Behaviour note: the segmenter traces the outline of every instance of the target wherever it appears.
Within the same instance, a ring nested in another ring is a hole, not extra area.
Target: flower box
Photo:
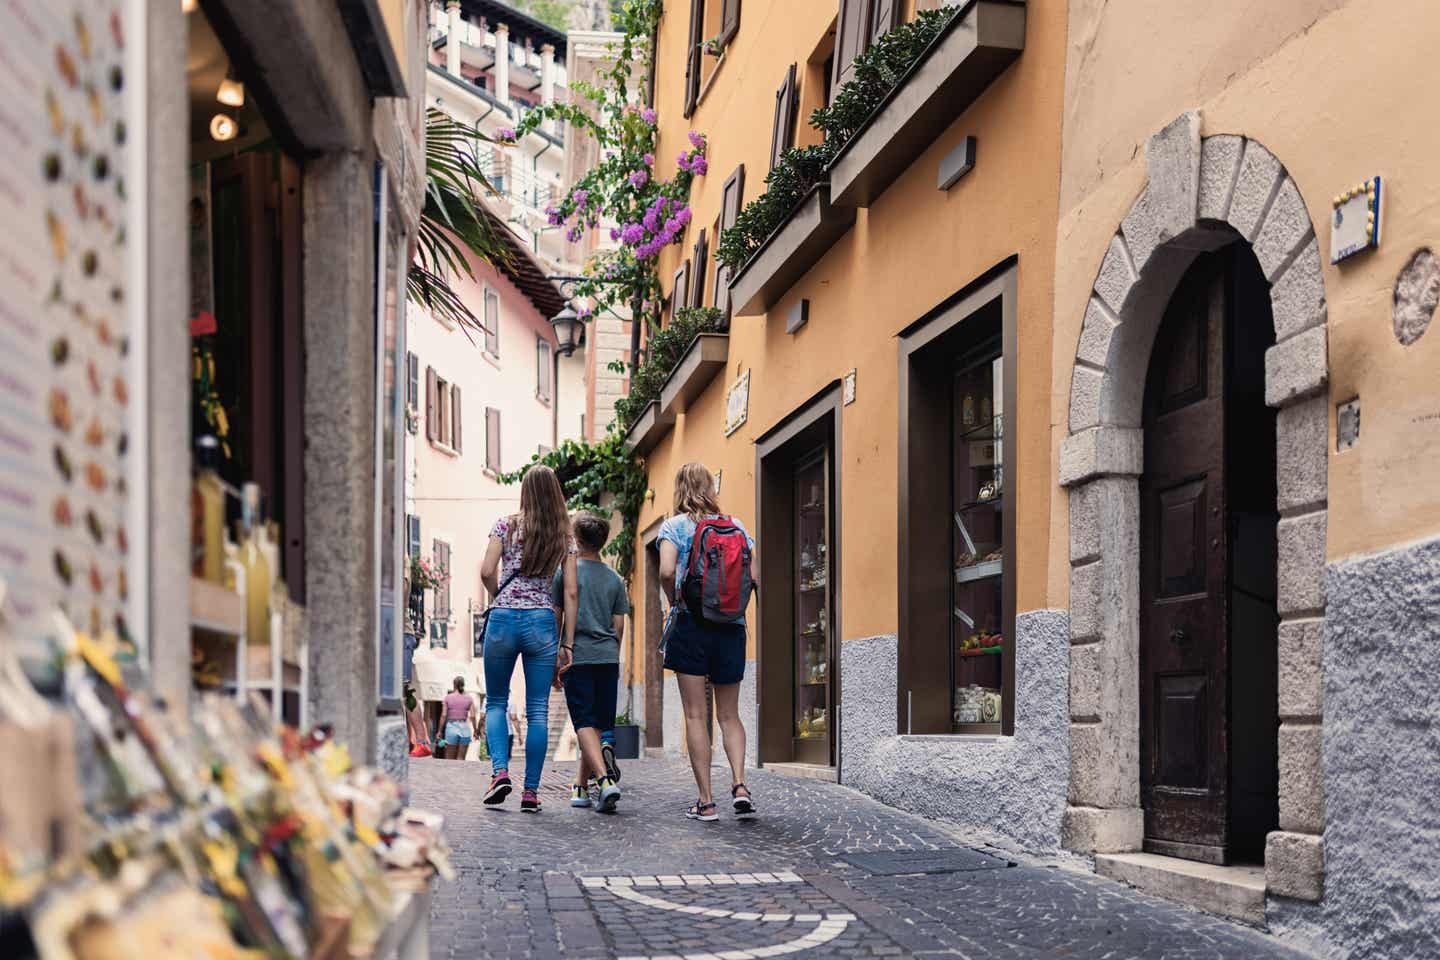
[[[729,284],[731,302],[736,316],[752,316],[765,313],[851,228],[856,218],[856,209],[832,206],[830,184],[816,184],[785,220],[766,240]]]
[[[1015,0],[974,0],[952,19],[873,112],[863,128],[852,137],[829,166],[832,202],[841,207],[867,207],[915,162],[1024,50],[1026,7]]]
[[[660,402],[661,409],[672,414],[683,413],[725,367],[728,356],[728,334],[703,333],[697,335],[667,379],[661,391]]]
[[[672,427],[675,420],[674,412],[662,411],[659,401],[652,401],[626,434],[625,445],[628,450],[638,455],[643,456],[649,453]]]

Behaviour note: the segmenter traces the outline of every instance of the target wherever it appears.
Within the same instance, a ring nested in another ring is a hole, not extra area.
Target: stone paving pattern
[[[763,813],[756,821],[735,821],[724,803],[719,823],[701,824],[682,816],[695,791],[686,763],[654,760],[622,762],[624,798],[614,816],[569,807],[567,785],[574,766],[559,763],[547,769],[541,790],[546,809],[536,817],[519,813],[517,793],[501,810],[483,808],[478,801],[489,776],[488,764],[421,760],[410,765],[413,803],[445,814],[458,877],[438,889],[432,914],[431,955],[436,958],[748,957],[787,954],[816,957],[950,956],[972,958],[1297,958],[1305,956],[1254,930],[1150,897],[1090,873],[1075,861],[1045,861],[998,849],[982,834],[895,810],[843,786],[752,771],[747,777]],[[849,853],[956,849],[979,849],[998,857],[996,868],[937,874],[876,876],[837,857]],[[598,878],[688,878],[634,889],[672,905],[664,909],[620,897]],[[696,876],[779,873],[792,870],[801,882],[699,883]],[[794,946],[826,916],[847,919],[839,934],[819,945]],[[706,915],[703,910],[773,915],[769,920]]]

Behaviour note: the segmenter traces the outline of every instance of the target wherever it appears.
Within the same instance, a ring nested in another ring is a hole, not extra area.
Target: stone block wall
[[[936,819],[962,822],[999,833],[1029,851],[1044,852],[1059,848],[1070,763],[1070,738],[1067,727],[1069,618],[1064,610],[1037,610],[1016,616],[1015,694],[1014,736],[926,735],[901,736],[896,733],[898,642],[894,634],[853,640],[840,644],[841,685],[839,741],[842,782],[893,806]]]

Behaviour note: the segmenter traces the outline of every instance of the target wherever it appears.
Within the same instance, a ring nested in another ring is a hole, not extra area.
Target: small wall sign
[[[853,367],[844,377],[843,382],[843,405],[850,405],[856,400],[856,379],[857,371]]]
[[[1336,196],[1332,203],[1331,263],[1337,263],[1364,250],[1378,246],[1380,234],[1381,177],[1374,176]]]
[[[748,368],[731,387],[727,393],[725,436],[729,436],[745,423],[748,417],[748,401],[750,382],[750,372]]]

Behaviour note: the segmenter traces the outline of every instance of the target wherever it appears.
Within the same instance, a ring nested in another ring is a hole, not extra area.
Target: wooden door
[[[1142,803],[1145,809],[1145,847],[1152,852],[1216,863],[1225,863],[1227,840],[1227,639],[1228,553],[1225,460],[1226,325],[1227,257],[1213,254],[1196,263],[1175,293],[1156,339],[1146,385],[1144,474],[1141,481],[1140,647]]]

